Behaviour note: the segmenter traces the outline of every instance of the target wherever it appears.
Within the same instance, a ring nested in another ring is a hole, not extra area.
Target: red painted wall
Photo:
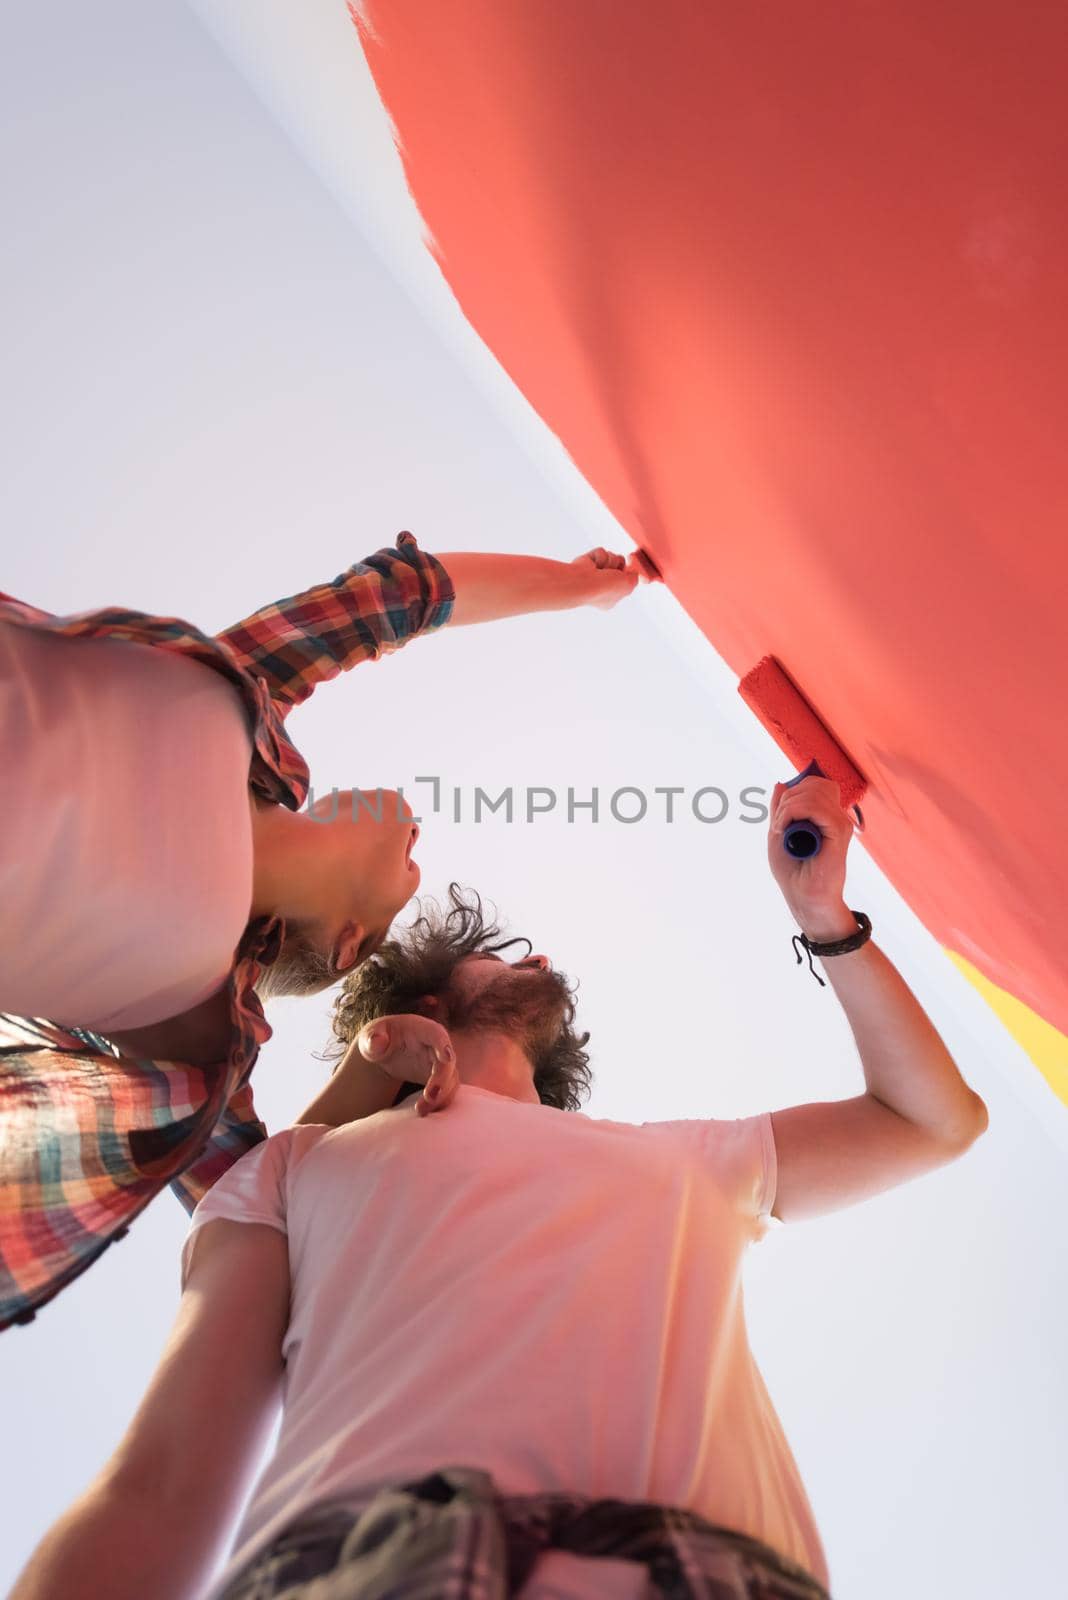
[[[1061,3],[795,0],[370,0],[360,33],[439,261],[465,313],[625,528],[654,554],[675,594],[739,676],[767,652],[779,657],[869,777],[866,845],[935,935],[1062,1030],[1068,1030],[1068,655],[1065,620],[1068,587],[1068,10]]]

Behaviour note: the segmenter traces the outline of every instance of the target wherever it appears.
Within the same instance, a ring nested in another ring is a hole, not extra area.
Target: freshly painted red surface
[[[1059,1],[834,0],[370,0],[360,32],[439,263],[468,318],[630,535],[650,549],[675,594],[739,676],[767,653],[778,657],[869,778],[866,845],[935,935],[1063,1031],[1068,1029],[1068,627],[1068,11]]]

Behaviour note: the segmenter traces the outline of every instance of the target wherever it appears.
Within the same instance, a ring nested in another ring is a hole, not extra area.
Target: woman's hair
[[[459,1025],[455,996],[450,995],[452,973],[460,961],[477,954],[495,954],[519,944],[531,949],[530,940],[504,936],[496,921],[487,919],[479,896],[451,883],[447,910],[433,901],[421,902],[420,916],[395,939],[385,942],[373,956],[345,978],[335,1002],[332,1024],[336,1042],[326,1049],[327,1058],[339,1059],[362,1028],[379,1017],[404,1013],[426,1013],[423,1003],[428,996],[441,1004],[430,1014],[448,1024],[451,998],[455,1024]],[[585,1047],[589,1033],[578,1034],[574,1027],[575,1006],[573,988],[562,975],[554,974],[561,1023],[547,1033],[536,1030],[523,1041],[534,1067],[534,1085],[542,1102],[563,1110],[578,1110],[588,1094],[592,1076]]]
[[[300,922],[286,921],[279,953],[274,962],[262,969],[256,983],[256,991],[262,1000],[286,996],[309,996],[321,992],[337,982],[339,976],[329,955],[313,943],[308,930]]]

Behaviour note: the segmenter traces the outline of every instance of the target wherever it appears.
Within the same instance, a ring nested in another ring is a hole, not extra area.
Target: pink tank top
[[[0,622],[0,1010],[105,1032],[159,1022],[205,1000],[225,979],[249,915],[252,883],[252,842],[248,787],[251,737],[238,695],[221,674],[168,650],[122,641],[59,638],[27,627]]]

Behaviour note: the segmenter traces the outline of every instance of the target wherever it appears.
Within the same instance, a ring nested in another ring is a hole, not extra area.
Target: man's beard
[[[568,982],[561,973],[533,968],[516,970],[506,967],[468,1000],[450,994],[448,1001],[448,1019],[450,1028],[500,1032],[511,1038],[525,1050],[536,1066],[540,1055],[555,1044],[564,1023],[570,1016],[572,1004]]]

